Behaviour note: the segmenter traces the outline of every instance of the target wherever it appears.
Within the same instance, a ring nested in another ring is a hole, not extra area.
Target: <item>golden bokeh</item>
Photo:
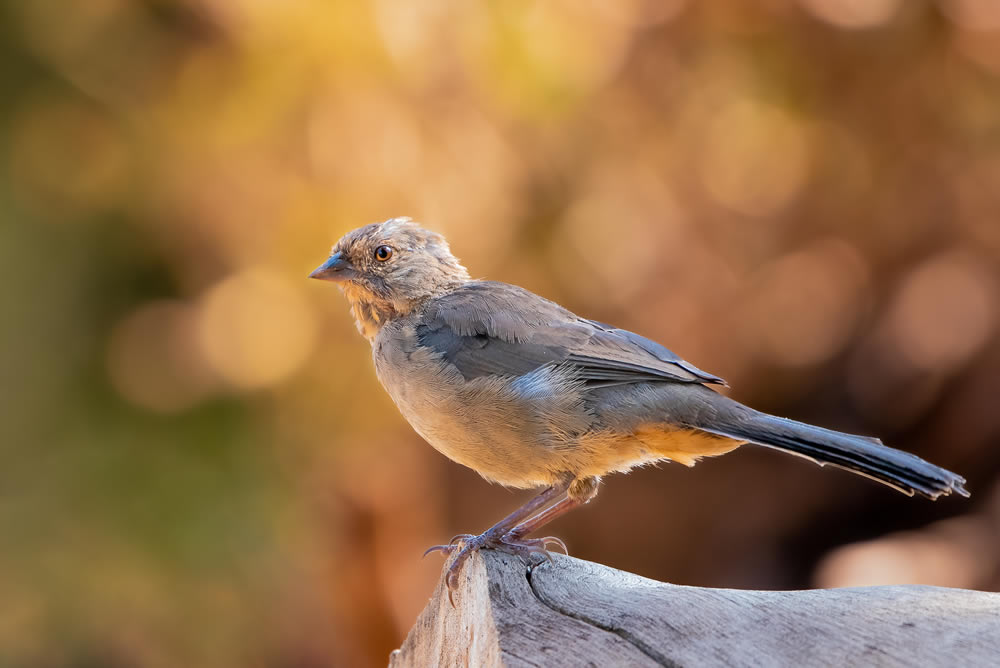
[[[740,213],[753,217],[774,216],[791,203],[807,181],[809,174],[810,150],[808,132],[798,121],[780,109],[749,100],[735,100],[724,104],[713,113],[706,126],[706,147],[701,155],[700,172],[707,191],[720,203]]]
[[[189,409],[208,396],[218,383],[208,369],[197,338],[197,312],[191,305],[175,300],[160,300],[144,304],[121,320],[110,335],[107,360],[109,377],[116,390],[129,401],[141,407],[155,412],[174,413]]]
[[[209,289],[198,308],[197,339],[208,366],[226,382],[242,390],[262,389],[281,382],[296,372],[309,356],[317,340],[317,325],[315,313],[297,288],[275,272],[255,267],[229,277]]]
[[[900,10],[904,0],[799,0],[802,7],[818,18],[839,28],[850,29],[873,29],[890,22],[896,17]]]
[[[1000,348],[1000,5],[990,0],[777,0],[752,4],[665,0],[356,2],[231,0],[36,0],[6,3],[0,87],[0,352],[0,665],[223,666],[383,666],[428,598],[441,564],[421,551],[457,533],[485,528],[523,500],[441,457],[406,426],[373,375],[370,352],[335,285],[306,279],[342,233],[369,222],[406,214],[445,234],[473,276],[518,283],[589,317],[638,331],[730,382],[732,396],[769,412],[880,438],[967,476],[973,499],[923,503],[857,479],[749,447],[692,468],[665,466],[609,478],[598,500],[552,526],[575,555],[671,582],[707,586],[794,588],[908,581],[996,590]]]

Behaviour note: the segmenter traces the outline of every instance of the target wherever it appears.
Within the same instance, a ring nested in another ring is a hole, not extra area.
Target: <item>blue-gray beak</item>
[[[311,278],[338,282],[348,280],[358,274],[353,266],[341,251],[330,256],[326,262],[314,270],[309,276]]]

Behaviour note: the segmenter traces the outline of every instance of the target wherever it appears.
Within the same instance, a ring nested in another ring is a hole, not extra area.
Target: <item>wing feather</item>
[[[416,331],[420,344],[436,351],[452,364],[468,379],[489,375],[520,376],[546,365],[572,364],[589,387],[648,382],[725,383],[721,378],[700,370],[658,343],[634,333],[578,317],[556,304],[518,287],[501,283],[476,281],[432,301]]]

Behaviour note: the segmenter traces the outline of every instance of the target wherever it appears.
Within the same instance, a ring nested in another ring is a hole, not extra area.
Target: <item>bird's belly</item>
[[[488,377],[467,381],[456,371],[442,367],[438,362],[423,364],[383,364],[376,360],[376,369],[381,382],[406,420],[430,444],[449,458],[475,470],[489,480],[508,486],[524,488],[550,484],[574,468],[573,455],[575,436],[589,427],[588,416],[575,405],[569,407],[555,397],[544,398],[526,396],[508,379]]]
[[[641,424],[627,432],[607,430],[585,435],[577,442],[574,455],[578,458],[578,466],[575,470],[578,476],[600,476],[610,472],[625,472],[637,466],[665,460],[673,461],[692,467],[702,458],[724,454],[740,446],[742,442],[694,429],[663,423]]]
[[[489,480],[513,487],[533,487],[549,483],[553,477],[551,469],[554,463],[539,443],[539,436],[526,425],[520,424],[508,414],[503,421],[497,420],[501,413],[498,407],[469,401],[464,397],[446,397],[439,393],[434,399],[407,397],[404,392],[390,393],[403,416],[420,436],[447,457],[478,472]]]
[[[617,419],[611,427],[587,408],[580,389],[558,367],[542,367],[518,377],[488,375],[466,380],[459,371],[421,347],[404,353],[402,347],[378,346],[374,356],[378,378],[410,425],[435,448],[454,461],[474,469],[489,480],[513,487],[533,487],[550,484],[570,473],[576,477],[597,476],[614,471],[626,471],[635,466],[667,458],[692,466],[700,457],[722,454],[738,446],[738,442],[661,421]],[[629,406],[624,404],[617,412],[628,415]]]

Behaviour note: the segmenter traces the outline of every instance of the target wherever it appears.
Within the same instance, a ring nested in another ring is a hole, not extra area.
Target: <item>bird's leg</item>
[[[538,510],[544,507],[564,494],[571,483],[567,481],[547,488],[506,517],[488,529],[478,537],[471,534],[461,534],[454,536],[448,544],[434,546],[425,551],[424,556],[435,551],[450,553],[456,548],[458,543],[474,538],[480,538],[498,540]]]
[[[550,543],[559,547],[567,555],[568,550],[565,544],[560,538],[553,536],[548,536],[536,539],[529,539],[524,537],[551,521],[584,503],[577,499],[568,496],[556,504],[521,523],[504,535],[503,539],[505,543],[513,543],[523,545],[532,545],[544,553]]]
[[[485,548],[494,548],[522,556],[535,552],[544,552],[544,544],[534,540],[523,542],[516,539],[509,540],[505,537],[536,513],[564,495],[571,486],[572,478],[567,478],[547,488],[522,506],[478,536],[463,534],[456,536],[446,545],[440,545],[429,548],[423,555],[438,551],[450,554],[457,549],[458,553],[448,570],[445,577],[450,599],[453,591],[457,586],[458,577],[466,560],[479,550]]]
[[[584,478],[573,482],[569,488],[567,497],[552,506],[522,522],[508,532],[503,538],[505,543],[525,545],[533,545],[548,556],[545,548],[551,543],[560,547],[564,553],[569,554],[565,544],[559,537],[551,536],[535,539],[528,539],[524,537],[540,528],[544,525],[574,509],[589,502],[596,495],[600,481],[599,478]]]

